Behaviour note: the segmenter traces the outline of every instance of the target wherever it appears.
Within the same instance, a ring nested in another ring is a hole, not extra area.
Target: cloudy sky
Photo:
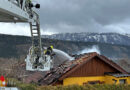
[[[130,35],[130,0],[34,0],[35,3],[38,2],[41,4],[41,8],[38,12],[40,16],[40,18],[42,34],[65,33],[68,32],[96,32],[100,33],[105,32],[112,32],[125,33],[129,33]],[[4,33],[22,35],[30,35],[29,26],[28,24],[9,24],[0,23],[1,28],[0,33]]]

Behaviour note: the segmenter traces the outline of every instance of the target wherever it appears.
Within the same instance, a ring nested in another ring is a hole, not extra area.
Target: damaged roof
[[[51,85],[58,81],[61,81],[68,76],[73,72],[79,68],[93,58],[96,57],[100,58],[100,59],[114,68],[122,73],[127,74],[127,72],[118,65],[110,60],[104,56],[100,55],[95,52],[94,53],[90,53],[79,55],[75,55],[75,60],[70,61],[66,61],[64,62],[60,65],[59,66],[52,69],[48,72],[46,74],[44,77],[45,78],[40,79],[39,82],[41,85]]]
[[[44,73],[42,72],[35,72],[24,79],[26,80],[23,82],[28,83],[36,83],[42,78],[44,78]]]

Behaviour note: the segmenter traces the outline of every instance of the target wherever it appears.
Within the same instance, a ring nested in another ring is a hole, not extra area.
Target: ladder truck
[[[44,47],[43,49],[41,41],[40,24],[39,16],[33,9],[33,7],[40,8],[40,4],[33,5],[33,3],[28,0],[0,0],[0,22],[10,23],[14,22],[15,23],[21,22],[19,23],[28,23],[30,24],[30,28],[32,41],[32,45],[30,49],[29,48],[29,52],[25,60],[26,62],[26,70],[35,71],[46,71],[50,70],[53,66],[53,62],[52,62],[53,57],[50,55],[45,55],[44,52]]]

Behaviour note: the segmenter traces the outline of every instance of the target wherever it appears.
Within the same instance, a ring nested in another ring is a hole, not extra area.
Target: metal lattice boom
[[[0,22],[25,22],[30,23],[31,34],[32,40],[32,46],[29,50],[29,55],[28,53],[26,60],[25,58],[26,64],[26,70],[30,70],[33,71],[38,70],[43,71],[50,70],[52,61],[52,57],[48,55],[44,55],[43,50],[41,43],[41,38],[40,27],[40,23],[39,16],[35,11],[34,13],[32,6],[33,8],[33,6],[32,2],[28,2],[28,0],[0,0]],[[41,7],[38,4],[34,7]]]

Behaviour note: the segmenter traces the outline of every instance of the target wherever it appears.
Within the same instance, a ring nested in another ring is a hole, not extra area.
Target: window
[[[119,82],[121,84],[126,84],[126,79],[120,79]]]
[[[102,82],[98,81],[88,81],[88,84],[100,84]]]
[[[88,82],[88,84],[99,84],[99,82],[97,81],[90,81],[92,82]]]
[[[93,84],[91,85],[96,84],[104,84],[106,82],[102,81],[96,80],[98,81],[92,81],[84,82],[83,85],[89,84]]]

